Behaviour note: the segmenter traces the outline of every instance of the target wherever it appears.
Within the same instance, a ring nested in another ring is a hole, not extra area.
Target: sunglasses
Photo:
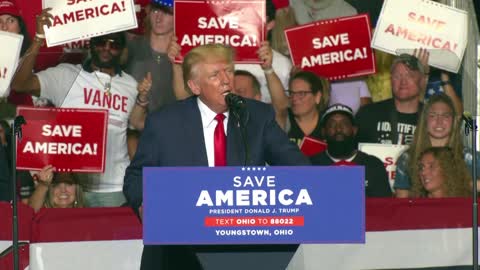
[[[93,41],[92,44],[93,46],[98,47],[106,47],[108,43],[110,49],[115,50],[121,50],[125,47],[123,45],[119,40],[107,38],[101,38],[103,39],[98,39]]]

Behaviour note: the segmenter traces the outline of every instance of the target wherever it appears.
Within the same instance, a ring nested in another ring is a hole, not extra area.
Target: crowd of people
[[[322,4],[312,1],[298,1],[291,5],[286,1],[267,1],[267,27],[269,39],[261,43],[258,55],[261,64],[238,64],[233,67],[231,92],[246,98],[271,104],[277,124],[295,144],[300,145],[305,137],[325,141],[328,145],[327,150],[311,158],[313,165],[331,165],[341,159],[367,167],[367,171],[375,171],[365,182],[370,184],[379,183],[383,192],[373,192],[371,196],[411,197],[410,188],[419,182],[422,153],[429,147],[451,147],[456,157],[461,157],[471,170],[471,150],[463,147],[460,135],[460,116],[463,108],[457,83],[451,80],[452,73],[428,67],[429,52],[423,48],[412,53],[390,58],[389,75],[391,98],[379,100],[368,89],[377,87],[370,77],[344,81],[330,81],[314,73],[293,67],[289,57],[283,29],[321,19],[357,14],[355,8],[343,1],[326,1]],[[20,12],[13,1],[0,1],[0,21],[2,30],[24,35],[20,65],[13,79],[9,96],[1,106],[16,106],[92,107],[82,91],[86,86],[103,95],[119,95],[129,101],[119,110],[110,109],[107,145],[107,166],[104,174],[80,174],[75,176],[83,187],[86,206],[119,206],[127,202],[122,191],[125,171],[135,154],[148,115],[178,101],[197,95],[188,82],[184,64],[175,63],[174,59],[179,56],[181,48],[173,32],[173,7],[153,0],[146,7],[144,34],[118,33],[92,38],[90,42],[90,56],[83,63],[73,64],[65,63],[34,73],[35,61],[44,43],[44,26],[50,26],[52,17],[47,8],[36,17],[36,32],[31,40]],[[393,190],[385,189],[388,179],[378,165],[382,163],[375,157],[358,150],[358,143],[400,144],[411,146],[399,158]],[[37,190],[39,172],[19,172],[22,198],[26,203]],[[2,163],[9,168],[10,132],[7,120],[12,117],[5,114],[2,124]],[[441,80],[440,88],[428,91],[430,82]],[[11,198],[3,187],[4,198]],[[8,180],[7,169],[1,176]],[[376,59],[385,62],[383,55]]]
[[[330,81],[314,73],[292,66],[283,34],[284,29],[322,19],[357,14],[356,9],[344,1],[292,1],[267,1],[267,27],[269,39],[261,43],[258,53],[260,64],[233,64],[234,53],[230,47],[217,44],[199,46],[188,53],[181,64],[174,62],[182,50],[174,34],[173,7],[154,0],[146,6],[145,29],[143,36],[120,32],[92,38],[88,58],[82,63],[63,63],[45,70],[35,70],[35,62],[45,41],[44,27],[52,24],[50,9],[43,10],[36,18],[36,32],[31,40],[20,12],[11,0],[0,0],[0,29],[25,36],[19,67],[12,81],[10,95],[0,105],[53,106],[63,108],[104,108],[84,95],[116,95],[127,101],[121,106],[109,107],[105,173],[59,173],[51,163],[38,172],[17,172],[19,180],[18,196],[36,211],[44,207],[72,208],[79,207],[112,207],[128,205],[142,213],[142,167],[147,166],[232,166],[297,165],[344,166],[359,165],[365,167],[365,193],[367,197],[432,198],[469,196],[474,182],[470,171],[479,164],[472,164],[472,150],[462,145],[461,128],[462,101],[457,77],[445,71],[431,69],[428,64],[429,52],[420,48],[410,55],[386,56],[376,51],[381,76],[390,82],[386,90],[376,75],[345,81]],[[409,147],[398,159],[394,184],[391,188],[383,160],[357,149],[359,143],[405,145]],[[11,200],[10,126],[3,121],[0,130],[0,200]],[[246,125],[253,131],[248,134],[249,155],[235,141],[241,141],[239,127],[234,125],[235,119],[229,112],[224,96],[230,92],[245,98],[250,115]],[[144,250],[144,263],[154,269],[159,256],[168,256],[170,263],[180,263],[183,269],[197,269],[196,261],[185,259],[186,250],[148,247]],[[299,149],[306,137],[326,142],[326,151],[307,157]],[[227,148],[217,150],[217,139]],[[379,93],[390,92],[388,99]]]

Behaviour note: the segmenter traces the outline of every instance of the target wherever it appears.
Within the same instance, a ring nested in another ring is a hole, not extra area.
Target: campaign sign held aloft
[[[107,131],[107,127],[108,111],[104,110],[57,108],[41,108],[19,107],[17,110],[17,115],[22,115],[25,119],[26,123],[23,127],[23,134],[21,139],[17,141],[17,169],[30,170],[40,170],[45,166],[50,164],[54,166],[57,172],[104,172]]]
[[[42,0],[42,8],[52,8],[50,11],[53,17],[51,21],[51,27],[44,27],[47,45],[49,47],[89,38],[127,30],[137,28],[137,24],[134,0],[97,0],[93,1],[81,0],[69,0],[65,1],[51,0]]]
[[[174,17],[175,33],[178,39],[178,43],[181,47],[181,57],[176,61],[181,62],[184,55],[197,46],[212,43],[218,43],[231,46],[236,49],[236,63],[261,63],[256,52],[260,47],[260,43],[264,40],[266,35],[265,30],[266,14],[265,16],[265,0],[252,0],[248,1],[240,0],[225,0],[215,1],[193,0],[178,0],[174,2]]]
[[[8,46],[4,46],[0,52],[0,97],[8,96],[10,88],[10,83],[15,72],[17,67],[18,62],[24,36],[3,31],[0,31],[0,42],[3,44],[8,44]]]
[[[461,65],[467,42],[468,28],[468,12],[460,9],[432,1],[424,0],[384,0],[382,8],[372,41],[372,47],[389,53],[398,55],[404,53],[412,54],[415,48],[426,48],[429,52],[429,65],[452,72],[457,73]]]
[[[311,71],[330,80],[336,80],[372,74],[376,72],[375,59],[370,45],[371,37],[369,18],[367,14],[361,14],[359,15],[318,21],[285,30],[286,39],[294,65],[299,67],[304,70]]]
[[[143,204],[144,244],[269,244],[292,243],[364,243],[365,229],[365,213],[364,168],[359,166],[349,167],[310,167],[177,167],[143,168]]]

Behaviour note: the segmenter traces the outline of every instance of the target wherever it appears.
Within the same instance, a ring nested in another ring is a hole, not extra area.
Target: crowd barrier
[[[366,199],[366,224],[367,232],[365,244],[337,244],[301,245],[288,266],[288,270],[309,269],[390,269],[462,266],[471,264],[472,254],[471,236],[472,214],[472,199],[455,199],[424,199],[418,200],[396,199]],[[39,270],[90,269],[139,269],[142,247],[141,223],[130,208],[43,209],[36,215],[28,206],[19,205],[19,228],[21,269]],[[13,269],[13,256],[11,250],[12,228],[12,212],[11,205],[7,203],[0,203],[0,261],[0,269]]]

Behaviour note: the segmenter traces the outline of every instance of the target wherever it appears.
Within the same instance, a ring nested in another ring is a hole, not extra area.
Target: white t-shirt
[[[367,84],[362,80],[355,80],[353,81],[339,81],[331,83],[331,94],[330,98],[329,105],[337,104],[337,103],[349,106],[353,111],[355,115],[360,107],[360,98],[367,98],[371,97]]]
[[[285,90],[289,89],[288,88],[288,83],[292,66],[292,64],[289,58],[274,50],[273,50],[273,56],[272,67],[275,72],[279,78]],[[267,80],[263,71],[259,64],[235,64],[235,70],[245,70],[251,73],[257,78],[259,82],[261,87],[262,101],[267,103],[271,103],[271,97],[268,88],[267,84]]]
[[[105,172],[101,174],[87,173],[78,175],[86,191],[95,192],[115,192],[122,191],[125,170],[129,163],[126,138],[126,134],[129,116],[135,104],[135,100],[137,93],[136,87],[137,83],[134,78],[123,72],[119,75],[115,75],[111,80],[111,103],[103,102],[105,93],[104,88],[104,84],[110,81],[110,75],[100,72],[90,73],[82,69],[80,65],[64,64],[59,65],[40,72],[36,74],[39,80],[41,88],[41,97],[49,98],[56,107],[71,108],[108,109],[108,119]]]

